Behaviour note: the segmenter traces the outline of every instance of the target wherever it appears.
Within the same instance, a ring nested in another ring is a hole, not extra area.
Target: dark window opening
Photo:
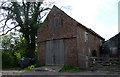
[[[92,55],[93,57],[97,57],[97,55],[96,50],[93,50]]]

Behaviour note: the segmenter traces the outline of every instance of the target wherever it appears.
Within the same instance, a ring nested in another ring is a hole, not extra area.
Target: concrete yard
[[[32,68],[32,70],[39,71],[44,71],[55,72],[59,72],[62,68],[64,66],[61,65],[57,66],[59,65],[55,66],[44,66],[36,68]]]
[[[34,68],[30,71],[16,70],[2,70],[2,77],[120,77],[120,72],[116,72],[104,70],[99,70],[91,71],[77,72],[59,72],[59,70],[64,66],[41,66],[43,67],[35,68]]]

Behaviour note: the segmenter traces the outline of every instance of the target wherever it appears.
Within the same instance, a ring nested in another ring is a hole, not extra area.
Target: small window
[[[100,40],[100,47],[102,44],[102,40]]]
[[[84,33],[85,41],[86,43],[88,40],[88,33],[86,32]]]
[[[89,47],[88,52],[89,57],[91,54],[91,49]]]

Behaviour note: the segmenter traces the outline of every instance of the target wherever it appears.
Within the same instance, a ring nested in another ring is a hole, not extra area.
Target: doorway
[[[46,54],[45,52],[46,56],[45,54],[46,58],[45,62],[46,60],[45,64],[48,65],[64,65],[64,43],[62,39],[60,40],[54,40],[46,41]]]

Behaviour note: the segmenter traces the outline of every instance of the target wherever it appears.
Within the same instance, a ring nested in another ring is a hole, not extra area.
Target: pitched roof
[[[120,37],[120,31],[119,33],[110,38],[109,40],[111,40],[115,38],[120,39],[119,35]]]
[[[73,20],[78,24],[80,25],[77,25],[82,27],[94,35],[95,35],[100,38],[104,40],[105,40],[105,39],[95,32],[91,29],[88,28],[77,21],[71,17],[62,10],[57,7],[54,5],[52,9],[56,8],[57,9],[61,11],[62,13],[66,15]],[[49,11],[51,12],[53,10]],[[49,14],[50,14],[50,13],[49,13]]]

